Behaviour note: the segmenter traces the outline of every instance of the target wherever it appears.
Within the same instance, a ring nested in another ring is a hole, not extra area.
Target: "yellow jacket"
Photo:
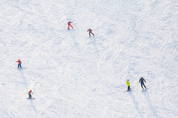
[[[130,86],[130,84],[128,80],[126,82],[127,86]]]

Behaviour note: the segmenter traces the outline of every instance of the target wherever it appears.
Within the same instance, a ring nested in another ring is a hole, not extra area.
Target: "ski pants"
[[[69,24],[68,26],[68,30],[70,26],[71,27],[73,28],[73,26]]]
[[[29,98],[32,98],[32,96],[33,95],[29,94]]]
[[[130,90],[130,86],[128,86],[128,92]]]
[[[18,64],[18,69],[20,67],[21,69],[21,64]]]
[[[144,85],[144,89],[145,88],[147,87],[143,84],[145,83],[141,83],[141,85],[142,89]]]
[[[92,33],[93,37],[95,35],[91,32],[89,32],[89,36],[91,36]]]

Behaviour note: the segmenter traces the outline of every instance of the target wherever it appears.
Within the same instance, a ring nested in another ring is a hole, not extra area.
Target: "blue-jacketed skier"
[[[141,77],[139,81],[139,83],[141,83],[142,90],[143,89],[145,88],[146,90],[146,87],[144,83],[145,82],[146,83],[145,79],[142,77]],[[143,87],[144,85],[144,88]]]

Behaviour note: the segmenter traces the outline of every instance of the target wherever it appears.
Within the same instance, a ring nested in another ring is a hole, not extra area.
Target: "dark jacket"
[[[144,84],[144,82],[146,82],[144,78],[140,78],[139,82],[142,84]]]

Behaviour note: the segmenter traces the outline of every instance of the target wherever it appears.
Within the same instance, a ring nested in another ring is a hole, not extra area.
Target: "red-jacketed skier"
[[[89,36],[91,36],[91,33],[94,37],[94,34],[92,32],[92,28],[91,30],[90,28],[86,31],[89,32]]]
[[[32,94],[33,94],[32,91],[31,89],[28,93],[29,97],[30,100],[32,97],[31,93]]]
[[[70,24],[73,22],[69,21],[68,24],[68,31],[70,28],[70,26],[73,30],[73,26]]]
[[[15,62],[18,62],[18,68],[22,68],[21,65],[21,60],[19,58],[18,61]]]

